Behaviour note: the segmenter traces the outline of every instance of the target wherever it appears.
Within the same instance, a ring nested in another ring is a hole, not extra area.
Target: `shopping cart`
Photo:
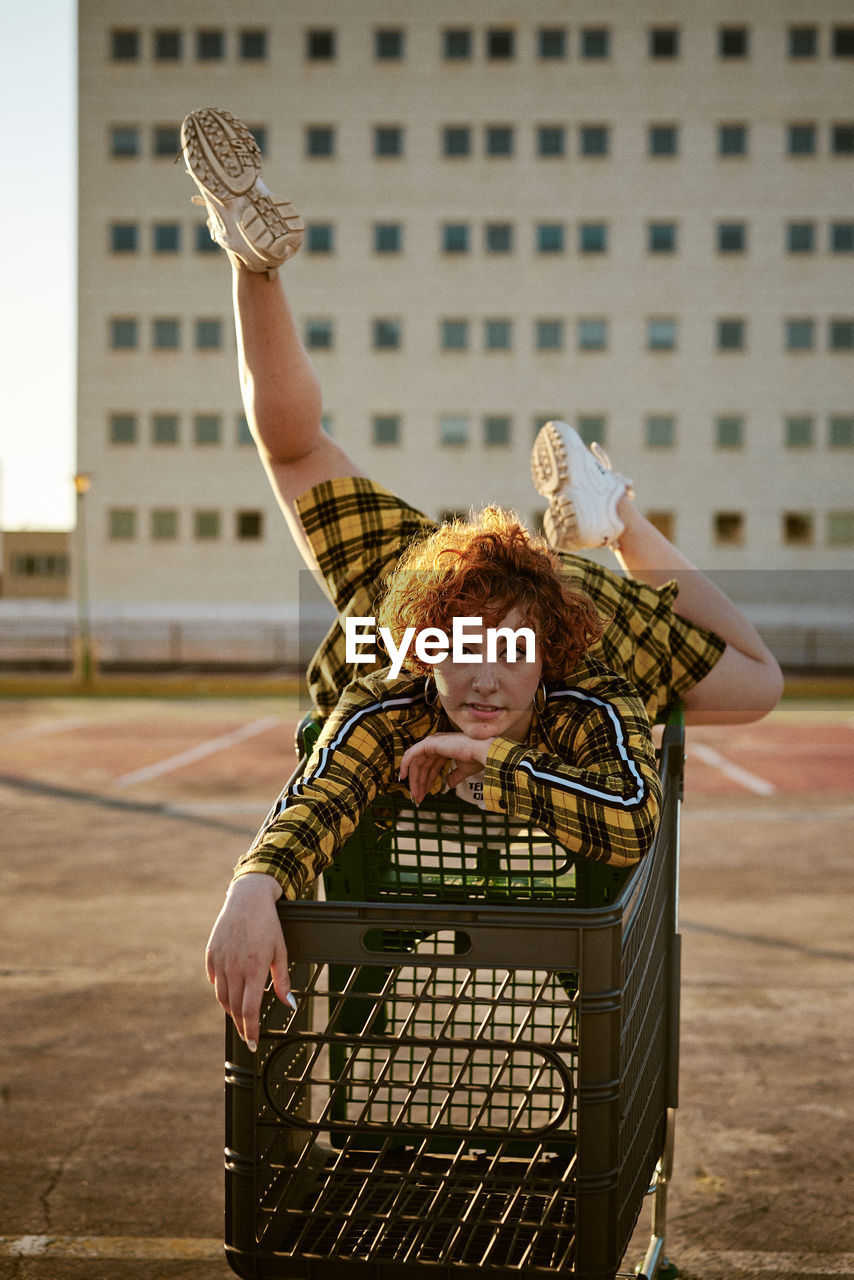
[[[226,1253],[233,1270],[248,1280],[298,1276],[322,1280],[549,1277],[614,1280],[645,1201],[652,1194],[652,1235],[639,1275],[676,1274],[664,1258],[665,1213],[677,1100],[679,979],[678,844],[684,741],[680,712],[665,726],[660,754],[664,801],[654,847],[636,867],[622,870],[580,859],[576,864],[544,834],[446,798],[415,807],[396,796],[378,798],[325,878],[325,900],[288,904],[286,929],[296,1013],[266,991],[258,1051],[251,1055],[227,1021],[226,1070]]]

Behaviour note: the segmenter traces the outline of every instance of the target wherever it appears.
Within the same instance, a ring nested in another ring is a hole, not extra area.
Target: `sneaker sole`
[[[558,495],[550,500],[548,508],[543,517],[543,528],[547,540],[551,545],[563,550],[570,551],[584,549],[579,538],[579,526],[573,501],[562,495]]]
[[[551,423],[547,423],[540,430],[535,441],[531,457],[531,470],[533,482],[536,489],[542,496],[551,497],[569,482],[570,476],[569,465],[563,440]]]
[[[222,222],[231,247],[241,257],[246,250],[251,264],[264,268],[279,265],[298,251],[305,225],[291,203],[268,192],[261,185],[260,151],[250,131],[238,120],[222,109],[206,108],[189,114],[182,125],[181,138],[184,157],[191,174]]]

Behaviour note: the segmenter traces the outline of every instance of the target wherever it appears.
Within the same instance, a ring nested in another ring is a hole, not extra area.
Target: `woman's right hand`
[[[259,1035],[260,1008],[268,973],[272,974],[275,990],[280,1000],[285,1001],[290,991],[287,954],[276,906],[282,891],[277,881],[269,874],[252,872],[242,875],[232,883],[221,911],[213,927],[206,949],[206,966],[208,978],[214,986],[217,1000],[233,1020],[237,1031],[253,1052],[256,1048]]]

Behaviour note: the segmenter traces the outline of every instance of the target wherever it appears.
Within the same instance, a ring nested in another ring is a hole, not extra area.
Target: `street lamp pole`
[[[85,497],[91,486],[91,477],[86,473],[77,473],[73,478],[76,496],[76,530],[77,570],[76,574],[77,594],[78,627],[77,644],[79,668],[81,680],[84,685],[90,684],[93,676],[92,646],[91,639],[88,584],[87,544],[85,518]]]

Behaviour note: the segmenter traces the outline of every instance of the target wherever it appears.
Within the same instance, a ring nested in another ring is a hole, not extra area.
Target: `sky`
[[[74,521],[76,307],[76,9],[74,0],[28,0],[4,7],[0,53],[0,117],[7,122],[0,214],[0,242],[3,256],[2,323],[0,327],[0,373],[4,390],[0,421],[0,529],[69,529]]]

